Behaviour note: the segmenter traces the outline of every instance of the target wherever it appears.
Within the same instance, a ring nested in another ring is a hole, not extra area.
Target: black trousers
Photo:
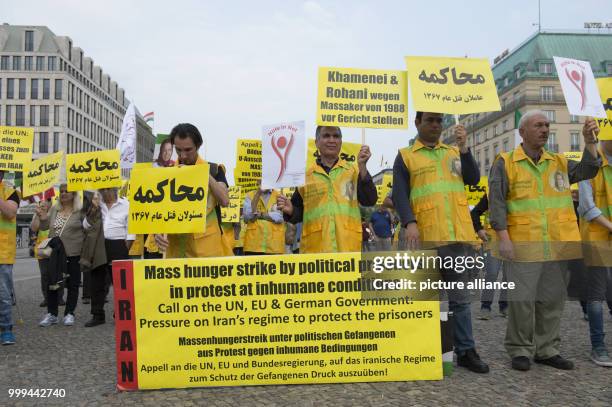
[[[78,302],[81,273],[79,261],[81,256],[71,256],[67,258],[67,276],[64,280],[64,284],[67,289],[67,295],[64,315],[73,314]],[[47,289],[47,311],[53,315],[58,316],[58,305],[59,295],[63,290],[51,290]]]
[[[106,281],[112,281],[112,261],[117,260],[129,259],[129,252],[127,248],[125,240],[113,240],[105,239],[105,245],[108,264],[96,268],[90,271],[91,275],[90,281],[91,301],[91,313],[94,319],[101,320],[105,319],[104,303],[108,292],[109,286]]]

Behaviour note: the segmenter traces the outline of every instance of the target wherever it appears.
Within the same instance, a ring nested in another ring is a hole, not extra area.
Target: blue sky
[[[463,56],[493,58],[507,48],[512,49],[537,30],[537,0],[497,1],[358,1],[248,1],[216,2],[194,1],[146,1],[109,0],[93,2],[75,0],[39,1],[0,0],[0,21],[16,25],[46,25],[57,35],[66,35],[123,87],[142,113],[155,110],[155,132],[167,132],[178,122],[190,122],[198,126],[206,140],[208,160],[223,163],[232,169],[235,159],[235,140],[239,138],[259,138],[262,126],[283,121],[305,120],[307,133],[314,134],[318,66],[331,66],[382,69],[405,69],[404,55]],[[542,29],[581,29],[585,21],[612,22],[608,0],[560,1],[542,0]],[[367,130],[367,141],[374,155],[368,165],[371,174],[380,170],[381,155],[391,166],[398,149],[406,145],[416,132],[413,126],[406,131],[390,130]],[[360,141],[361,130],[344,128],[346,141]]]

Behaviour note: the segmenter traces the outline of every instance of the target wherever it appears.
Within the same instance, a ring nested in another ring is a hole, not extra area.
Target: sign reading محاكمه
[[[23,196],[26,197],[45,191],[54,186],[59,181],[61,163],[63,158],[63,151],[59,151],[34,161],[24,166],[23,177]]]
[[[409,82],[415,110],[419,111],[455,114],[463,114],[494,111],[501,110],[496,87],[488,59],[429,57],[409,56],[405,58],[408,71]]]
[[[407,89],[406,71],[370,70],[349,68],[319,67],[318,79],[317,124],[322,125],[349,127],[391,129],[404,129],[408,127]]]
[[[0,126],[0,170],[20,172],[23,171],[24,166],[30,163],[32,159],[32,155],[34,132],[33,128],[14,127]]]
[[[74,191],[115,187],[121,187],[122,183],[121,177],[120,160],[120,153],[118,149],[70,154],[66,155],[66,174],[68,191]]]

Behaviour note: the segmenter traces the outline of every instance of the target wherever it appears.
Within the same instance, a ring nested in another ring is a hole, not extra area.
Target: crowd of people
[[[41,328],[60,323],[58,307],[65,302],[62,325],[73,325],[83,275],[82,300],[91,306],[91,318],[84,325],[89,328],[106,322],[104,306],[111,282],[111,261],[131,258],[171,258],[308,253],[435,249],[443,257],[475,256],[477,249],[485,252],[484,280],[496,282],[501,271],[503,281],[513,281],[517,289],[500,293],[499,311],[507,320],[505,344],[513,370],[528,371],[532,361],[560,369],[571,370],[574,364],[560,355],[560,322],[572,268],[572,279],[579,275],[584,287],[580,296],[589,323],[593,362],[602,366],[612,366],[604,341],[603,304],[610,290],[612,214],[612,141],[602,141],[597,148],[599,128],[594,120],[586,119],[582,132],[586,148],[579,163],[544,149],[549,133],[549,122],[544,112],[532,111],[523,114],[518,127],[523,142],[513,150],[499,154],[490,170],[488,194],[470,211],[464,186],[479,184],[481,172],[467,144],[467,131],[461,124],[454,127],[456,146],[440,142],[443,114],[417,111],[415,122],[418,133],[413,145],[400,150],[393,166],[393,189],[387,198],[364,220],[361,209],[374,206],[378,199],[376,187],[366,165],[372,153],[367,145],[361,147],[355,164],[341,159],[342,133],[340,127],[318,126],[315,136],[319,157],[306,171],[305,183],[289,197],[276,190],[257,189],[245,195],[239,224],[222,223],[220,208],[230,203],[224,165],[210,163],[209,190],[206,212],[206,229],[203,233],[133,236],[127,230],[129,202],[113,188],[76,193],[61,184],[59,200],[39,203],[30,228],[38,234],[34,251],[41,273],[42,304],[47,312],[40,322]],[[12,266],[15,260],[15,218],[20,196],[10,186],[0,183],[0,322],[2,345],[15,343],[11,310]],[[445,292],[453,315],[454,346],[458,365],[480,374],[490,370],[477,352],[473,332],[469,293],[459,289]],[[204,141],[198,129],[190,124],[179,124],[173,129],[155,166],[197,165],[205,162],[197,153]],[[480,319],[490,319],[494,295],[493,290],[482,290]],[[438,270],[443,281],[466,281],[474,273],[459,273],[450,267]],[[574,204],[570,184],[579,183],[579,197]],[[176,162],[171,159],[173,147],[177,155]]]

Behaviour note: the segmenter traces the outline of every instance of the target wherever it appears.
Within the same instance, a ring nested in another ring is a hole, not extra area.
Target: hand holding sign
[[[585,121],[582,132],[585,144],[596,144],[598,140],[597,137],[600,131],[597,121],[589,117]]]
[[[467,132],[464,126],[460,124],[459,124],[455,126],[454,133],[456,142],[459,149],[462,154],[468,153],[467,152]]]
[[[291,202],[291,199],[283,195],[278,195],[277,200],[277,208],[284,213],[290,216],[293,214],[293,206]]]
[[[367,172],[367,168],[366,166],[367,162],[371,156],[370,147],[366,145],[362,145],[360,149],[358,156],[358,164],[360,175],[364,176]]]

